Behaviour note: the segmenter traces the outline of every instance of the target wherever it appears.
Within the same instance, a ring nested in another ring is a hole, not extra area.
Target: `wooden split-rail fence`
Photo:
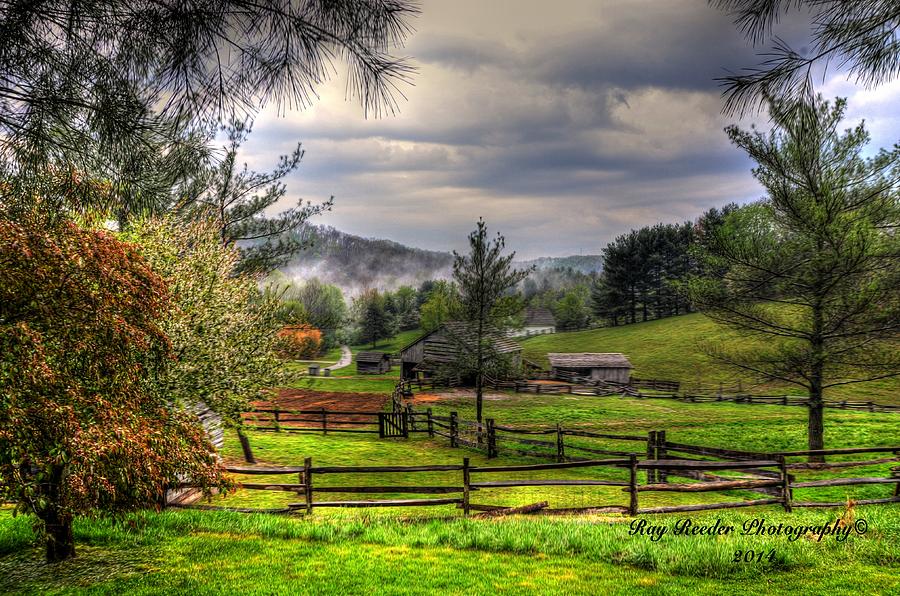
[[[687,403],[725,402],[753,405],[772,405],[810,407],[810,398],[785,394],[773,395],[744,393],[739,390],[732,394],[727,394],[721,385],[717,391],[691,393],[686,391],[679,394],[680,383],[676,381],[632,378],[628,384],[586,378],[560,370],[554,377],[548,373],[533,375],[539,379],[499,380],[485,377],[485,385],[495,390],[512,390],[517,393],[527,393],[551,395],[565,394],[602,397],[621,396],[643,399],[664,399],[681,401]],[[900,405],[882,404],[870,401],[840,400],[823,400],[823,408],[884,413],[900,413]],[[402,406],[403,400],[398,396],[411,396],[413,387],[434,389],[448,384],[437,379],[401,380],[394,393],[394,399]],[[556,383],[546,381],[561,381]]]
[[[411,428],[410,423],[411,417],[407,411],[341,411],[324,409],[296,410],[273,407],[254,409],[244,421],[244,427],[261,431],[312,433],[350,433],[377,434],[381,438],[408,437],[411,432],[428,432],[423,428]]]
[[[900,503],[900,472],[894,467],[892,476],[885,478],[835,478],[799,482],[790,471],[827,468],[830,464],[788,463],[789,458],[816,455],[842,455],[892,452],[894,457],[875,461],[899,461],[900,447],[894,448],[856,448],[767,454],[767,458],[708,461],[673,458],[641,459],[634,453],[626,457],[520,465],[472,466],[468,457],[461,464],[402,466],[314,466],[312,458],[306,458],[302,467],[228,467],[229,472],[242,475],[295,475],[296,483],[245,482],[240,485],[245,489],[294,492],[301,498],[283,508],[263,511],[281,513],[300,512],[312,513],[315,508],[408,507],[455,505],[466,515],[473,511],[515,511],[517,506],[501,506],[479,501],[478,495],[482,492],[495,496],[495,491],[520,487],[619,487],[627,496],[627,502],[600,502],[584,507],[547,510],[573,513],[602,510],[632,515],[672,513],[769,505],[779,505],[788,512],[801,507],[834,507],[847,505],[843,502],[798,501],[793,498],[793,490],[868,484],[895,484],[893,497],[855,500],[854,505]],[[763,498],[670,506],[640,507],[640,494],[651,492],[707,493],[735,490],[766,491]],[[334,485],[320,482],[319,478],[326,476],[382,475],[403,474],[405,479],[420,473],[453,473],[453,478],[446,484],[427,483],[385,484],[368,485],[361,482]],[[560,470],[582,468],[619,472],[619,477],[537,479],[520,476],[531,472]],[[320,494],[401,495],[418,495],[414,498],[358,499],[350,500],[316,499]],[[677,483],[667,482],[666,478],[674,474],[697,477],[716,475],[716,481]],[[872,465],[873,461],[834,462],[830,467],[842,467]],[[500,473],[521,475],[515,478],[491,479]],[[724,473],[751,473],[755,476],[720,476]],[[701,448],[684,445],[677,450],[696,451]],[[641,482],[641,470],[646,472],[646,482]],[[242,508],[237,511],[262,511]]]

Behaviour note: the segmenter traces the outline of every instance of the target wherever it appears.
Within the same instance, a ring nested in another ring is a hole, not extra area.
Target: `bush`
[[[276,351],[282,358],[300,360],[313,358],[321,354],[324,345],[322,332],[309,324],[299,324],[284,327],[278,334],[278,341],[276,347]]]

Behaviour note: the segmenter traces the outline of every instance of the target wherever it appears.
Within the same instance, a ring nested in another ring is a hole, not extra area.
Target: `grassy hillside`
[[[620,352],[627,355],[635,367],[633,373],[635,377],[679,380],[685,389],[695,388],[699,383],[709,387],[721,383],[731,386],[740,381],[744,389],[799,393],[801,389],[785,385],[762,384],[747,373],[740,373],[708,358],[700,347],[706,342],[714,343],[726,341],[752,346],[751,341],[724,330],[702,314],[697,313],[622,326],[533,337],[522,341],[525,358],[547,365],[546,354],[552,352]],[[828,399],[869,400],[884,403],[900,403],[900,378],[832,388],[826,393]]]
[[[350,348],[354,354],[360,351],[367,351],[372,350],[393,353],[398,353],[402,348],[416,340],[424,333],[421,329],[413,329],[415,330],[404,331],[400,332],[392,338],[378,341],[376,349],[372,347],[371,343],[354,345]]]

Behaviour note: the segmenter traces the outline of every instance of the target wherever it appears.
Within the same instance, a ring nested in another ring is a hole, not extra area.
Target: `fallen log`
[[[549,503],[546,501],[518,507],[493,510],[478,514],[473,517],[481,518],[485,518],[503,516],[518,514],[524,514],[533,513],[549,507]]]

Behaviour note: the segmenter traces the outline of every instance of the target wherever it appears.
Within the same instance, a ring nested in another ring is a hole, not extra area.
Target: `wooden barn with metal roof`
[[[415,379],[420,371],[428,376],[441,366],[450,364],[458,360],[463,353],[473,354],[477,344],[477,334],[472,324],[458,321],[448,321],[433,331],[427,333],[405,347],[400,352],[402,379]],[[522,347],[499,330],[493,329],[487,333],[492,351],[510,359],[510,365],[515,370],[520,370],[522,363]]]
[[[547,356],[550,363],[552,376],[556,377],[558,372],[571,373],[594,380],[602,380],[625,384],[630,380],[632,365],[626,356],[620,353],[549,353]]]

